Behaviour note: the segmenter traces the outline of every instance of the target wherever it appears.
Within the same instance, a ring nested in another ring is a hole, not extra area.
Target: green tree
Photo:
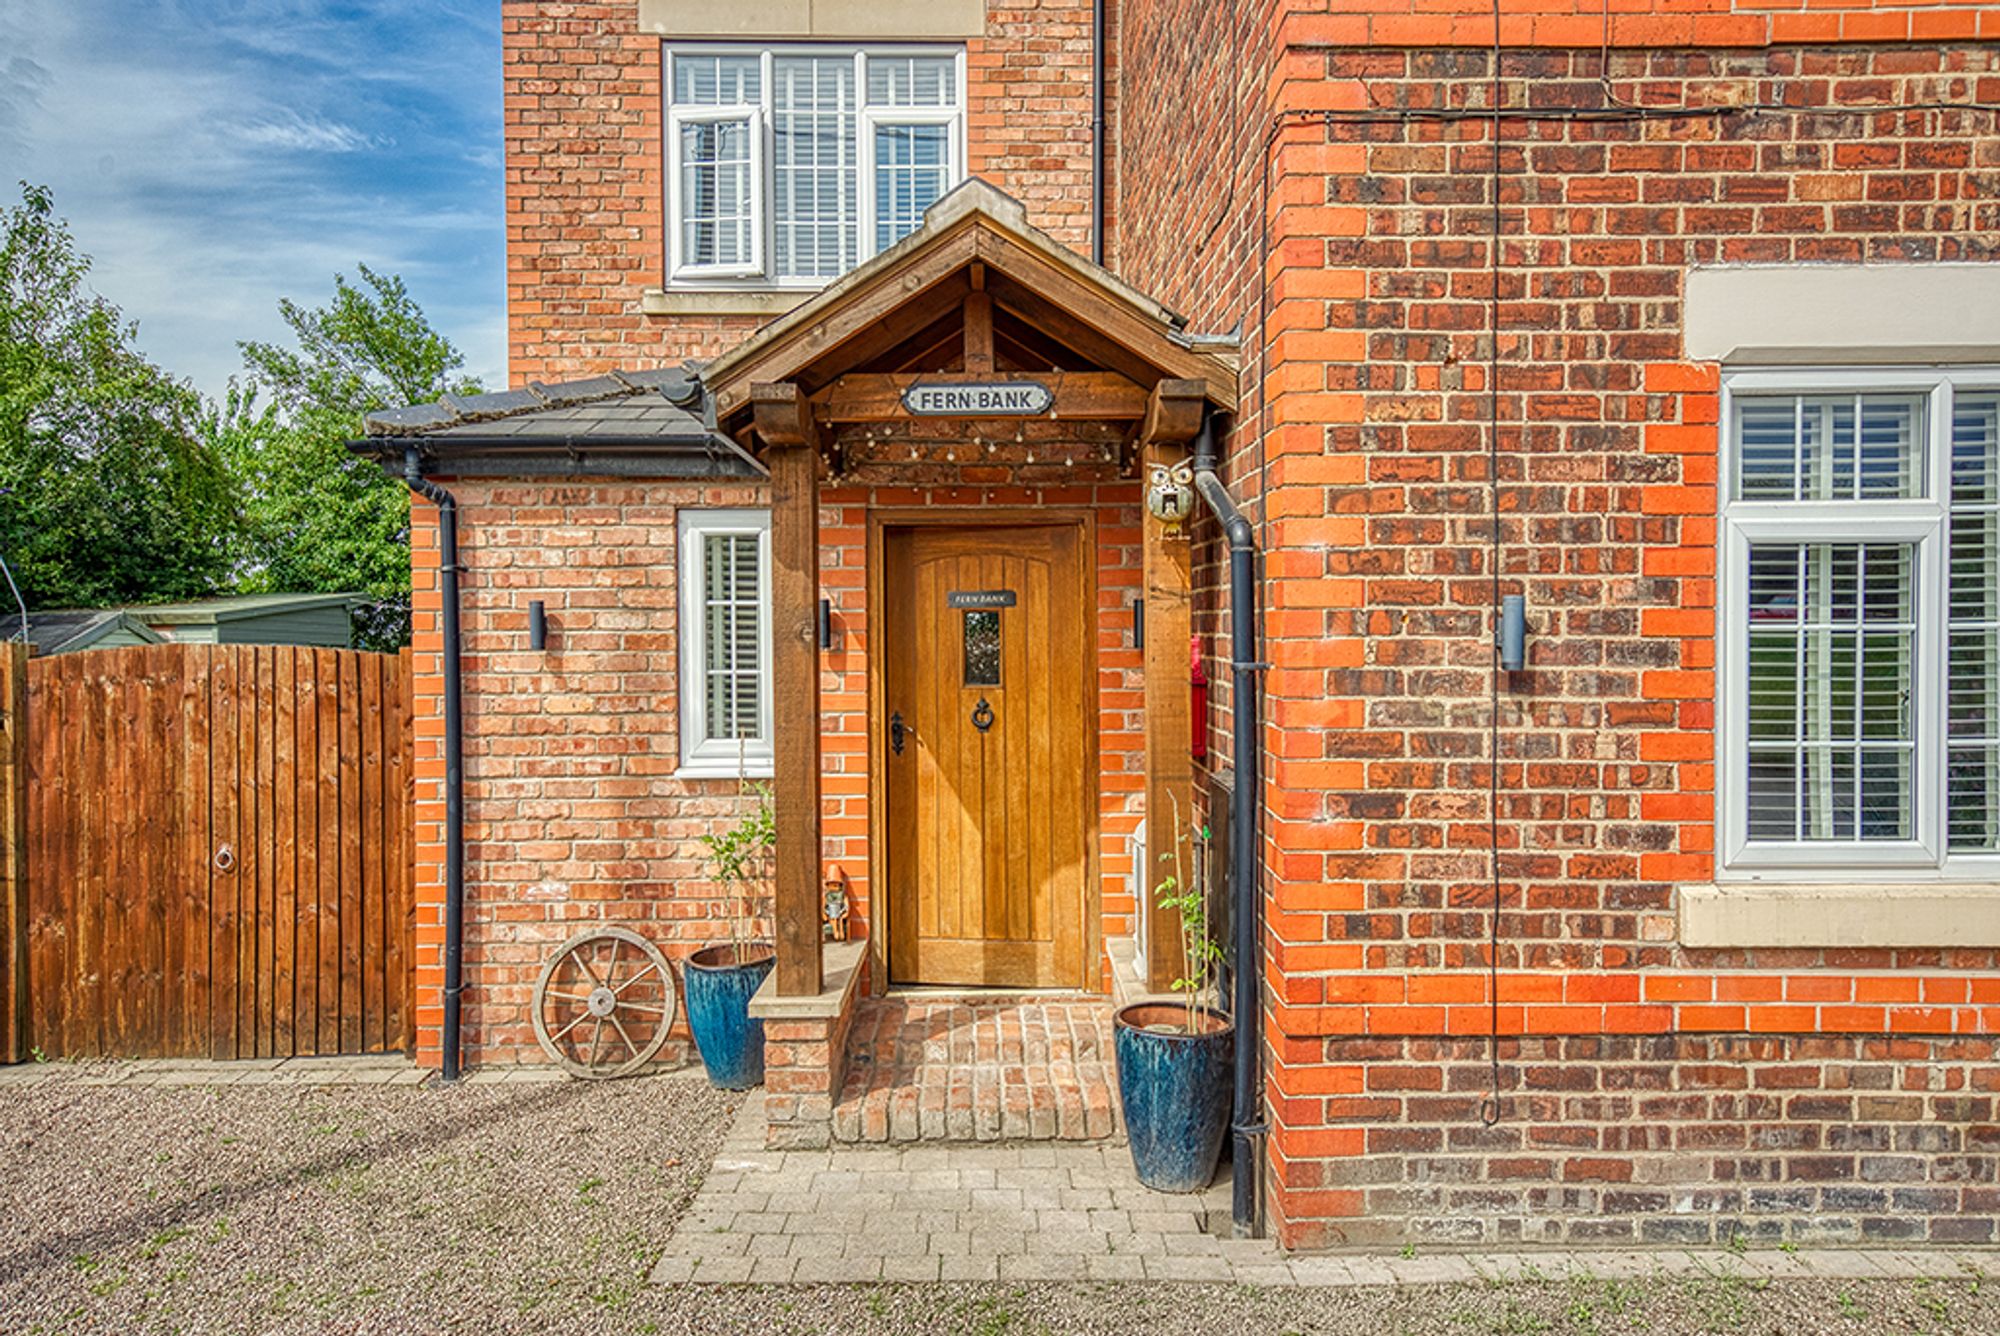
[[[357,614],[356,643],[369,648],[392,648],[407,641],[409,621],[409,496],[403,484],[346,447],[363,432],[366,412],[478,391],[478,382],[461,374],[463,356],[428,321],[399,278],[363,267],[357,284],[337,274],[332,301],[316,310],[285,300],[279,306],[295,347],[250,341],[241,345],[247,370],[209,417],[207,432],[245,487],[246,562],[241,584],[246,592],[361,592],[372,601]]]
[[[111,303],[86,288],[90,260],[79,251],[47,188],[24,184],[21,204],[0,210],[0,548],[31,608],[171,600],[209,594],[227,579],[237,512],[234,488],[222,463],[199,435],[201,403],[194,391],[145,359],[132,346],[135,330]]]

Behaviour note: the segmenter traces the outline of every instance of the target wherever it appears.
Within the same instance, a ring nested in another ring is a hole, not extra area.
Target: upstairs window
[[[1844,373],[1746,372],[1727,378],[1727,485],[1722,534],[1723,678],[1719,695],[1725,865],[1732,874],[1782,879],[1858,877],[1988,879],[2000,868],[2000,372],[1889,371]]]
[[[669,99],[667,132],[670,276],[677,284],[820,286],[913,231],[930,205],[964,177],[964,73],[961,53],[941,48],[786,47],[760,50],[710,45],[679,45],[667,49]]]

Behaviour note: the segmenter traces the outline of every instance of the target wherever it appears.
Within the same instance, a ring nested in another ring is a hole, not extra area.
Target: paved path
[[[764,1150],[760,1100],[747,1100],[694,1203],[682,1218],[651,1278],[663,1284],[975,1281],[1173,1281],[1275,1286],[1359,1286],[1548,1279],[1578,1275],[1629,1278],[1695,1273],[1782,1278],[1877,1279],[2000,1273],[2000,1251],[1674,1250],[1285,1257],[1268,1241],[1230,1239],[1227,1182],[1195,1197],[1154,1193],[1137,1184],[1123,1143],[995,1145],[841,1146],[813,1152]]]

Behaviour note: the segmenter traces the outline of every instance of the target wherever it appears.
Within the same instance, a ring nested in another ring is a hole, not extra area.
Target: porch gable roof
[[[790,381],[811,396],[851,372],[867,368],[937,323],[953,318],[973,291],[984,288],[995,308],[1036,331],[1080,364],[1116,372],[1146,391],[1163,380],[1198,381],[1207,400],[1227,412],[1237,403],[1237,368],[1234,338],[1188,335],[1183,317],[1030,225],[1023,204],[975,176],[932,205],[917,229],[703,367],[700,377],[715,406],[716,423],[727,433],[741,431],[752,416],[753,385]]]

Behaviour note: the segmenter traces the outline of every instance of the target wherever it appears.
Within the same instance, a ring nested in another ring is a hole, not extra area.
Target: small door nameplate
[[[953,609],[980,609],[1013,607],[1017,605],[1017,592],[1010,589],[997,590],[970,590],[950,591],[947,595],[947,606]]]
[[[1054,403],[1053,391],[1042,382],[1021,380],[1004,382],[911,384],[900,395],[905,409],[914,416],[1038,416],[1049,411]]]

